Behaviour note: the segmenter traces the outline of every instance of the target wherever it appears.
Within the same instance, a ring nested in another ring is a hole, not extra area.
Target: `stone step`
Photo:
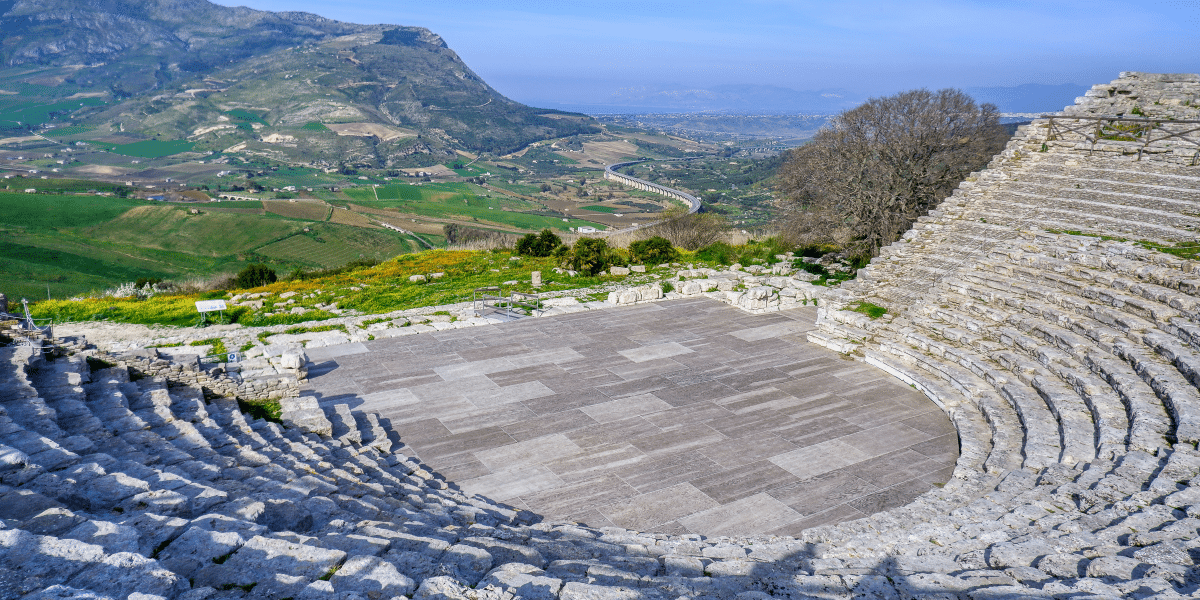
[[[1129,364],[1134,370],[1156,393],[1170,412],[1176,424],[1176,436],[1183,435],[1182,439],[1195,440],[1197,435],[1195,428],[1198,416],[1193,411],[1197,401],[1195,388],[1184,375],[1160,358],[1152,357],[1138,335],[1138,342],[1130,341],[1121,331],[1111,330],[1106,334],[1107,327],[1097,323],[1093,325],[1084,322],[1075,324],[1075,328],[1085,331],[1091,339],[1104,341],[1113,355]],[[1067,317],[1055,310],[1049,311],[1057,320],[1076,321],[1080,319],[1092,319],[1099,315],[1107,321],[1134,327],[1139,331],[1154,331],[1153,324],[1128,314],[1124,317],[1113,318],[1111,313],[1084,303],[1074,303],[1075,317]],[[1033,286],[1009,282],[1008,289],[1022,289],[1039,298],[1053,300],[1066,304],[1072,304],[1056,294],[1043,291]],[[1190,349],[1185,352],[1183,346],[1172,344],[1163,346],[1168,354],[1170,349],[1179,350],[1187,369],[1198,360]],[[1151,339],[1165,345],[1166,338],[1151,335]],[[1027,302],[1027,312],[1030,306]]]
[[[1088,406],[1076,392],[1040,365],[1010,353],[1006,350],[987,352],[1005,345],[998,343],[988,344],[976,336],[963,332],[952,341],[965,349],[969,348],[991,358],[1015,375],[1018,380],[1037,391],[1057,419],[1062,439],[1063,456],[1059,461],[1069,465],[1077,461],[1090,462],[1096,454],[1098,447],[1095,437],[1096,426],[1093,415]],[[961,324],[970,319],[950,309],[933,309],[930,316],[949,323]],[[1123,440],[1127,432],[1110,432],[1109,437],[1119,436]],[[934,328],[945,338],[948,333],[934,324]],[[921,325],[925,323],[914,319],[914,325]]]

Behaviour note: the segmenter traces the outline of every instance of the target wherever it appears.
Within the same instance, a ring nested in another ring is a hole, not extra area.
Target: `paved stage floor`
[[[716,535],[795,534],[806,527],[856,518],[910,502],[916,496],[950,478],[958,452],[957,434],[946,416],[922,394],[878,370],[807,342],[804,333],[814,327],[815,307],[756,316],[705,297],[599,310],[308,350],[312,367],[305,391],[326,403],[344,402],[387,419],[411,453],[463,489],[554,519],[659,532]]]

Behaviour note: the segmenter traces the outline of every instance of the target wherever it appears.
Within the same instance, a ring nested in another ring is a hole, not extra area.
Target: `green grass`
[[[259,114],[243,109],[235,109],[226,112],[225,114],[232,118],[235,122],[260,123],[264,125],[269,125]]]
[[[328,127],[323,124],[319,122],[308,122],[300,128],[305,131],[316,131],[314,132],[330,131]]]
[[[251,262],[270,261],[281,274],[297,267],[337,267],[359,258],[383,259],[418,249],[415,241],[390,231],[329,223],[319,224],[307,235],[301,230],[312,223],[268,215],[221,212],[227,210],[262,210],[259,202],[228,202],[200,205],[202,215],[190,215],[188,209],[198,205],[178,205],[111,197],[8,193],[0,192],[0,278],[4,292],[16,298],[46,299],[48,286],[53,299],[107,289],[142,277],[170,279],[215,273],[233,273]]]
[[[111,192],[121,189],[129,189],[122,185],[92,180],[66,179],[46,179],[17,177],[6,181],[8,188],[15,190],[22,190],[26,188],[34,188],[41,192],[66,193],[85,193],[93,190]]]
[[[340,308],[376,315],[399,310],[469,301],[475,288],[501,285],[504,281],[515,280],[522,283],[504,288],[511,291],[535,292],[528,282],[531,271],[542,271],[544,285],[557,289],[590,288],[620,279],[608,275],[567,277],[552,273],[557,261],[552,258],[525,257],[519,261],[510,261],[511,253],[507,251],[453,251],[435,250],[402,255],[377,265],[338,271],[319,277],[281,281],[258,289],[278,293],[289,291],[298,293],[296,306],[309,309],[302,315],[287,313],[273,314],[274,307],[253,310],[246,307],[236,307],[226,313],[231,321],[247,326],[298,325],[287,333],[299,333],[337,329],[341,327],[307,323],[335,318],[333,314],[313,307],[319,303],[337,302]],[[141,324],[192,325],[198,320],[193,302],[201,296],[156,296],[146,300],[104,298],[75,301],[41,301],[32,306],[34,316],[59,321],[103,320]],[[715,266],[716,262],[697,253],[682,252],[679,261]],[[728,252],[733,256],[763,253],[762,244],[731,247]],[[408,276],[443,271],[444,278],[423,283],[409,283]],[[215,292],[201,295],[206,298],[227,297],[228,293]],[[259,335],[259,342],[266,344],[269,333]]]
[[[109,150],[114,153],[126,156],[146,158],[159,158],[190,151],[195,144],[186,140],[146,140],[127,144],[114,146]]]
[[[27,231],[53,231],[61,229],[93,226],[113,219],[135,207],[154,204],[148,201],[92,196],[65,196],[0,192],[0,229],[12,228]]]
[[[314,333],[332,331],[340,331],[344,333],[349,334],[347,327],[345,325],[337,324],[336,325],[316,326],[309,327],[303,326],[290,328],[284,331],[285,334],[298,335],[308,333]]]
[[[847,308],[850,310],[866,315],[872,319],[877,319],[888,313],[887,309],[869,302],[861,301]]]
[[[1144,248],[1168,254],[1180,258],[1192,260],[1200,260],[1200,242],[1191,241],[1163,244],[1146,240],[1142,240],[1135,243]],[[1129,241],[1127,238],[1097,234],[1075,230],[1046,229],[1048,233],[1073,235],[1096,238],[1106,241],[1115,241],[1122,242]]]
[[[118,282],[133,281],[141,277],[152,277],[164,275],[161,271],[157,271],[105,261],[98,261],[94,254],[81,254],[61,250],[11,242],[0,237],[0,256],[14,263],[0,268],[0,273],[15,274],[8,268],[18,263],[43,267],[51,267],[56,270],[71,271],[95,277],[101,280]]]
[[[307,223],[299,221],[244,214],[213,212],[197,215],[189,214],[187,206],[160,205],[144,206],[131,210],[108,222],[88,229],[86,233],[95,239],[132,244],[140,247],[179,252],[208,257],[216,257],[245,252],[300,231]]]
[[[58,127],[42,134],[48,137],[64,137],[91,132],[95,127],[75,125]]]
[[[238,399],[238,405],[241,412],[252,417],[252,418],[265,420],[270,422],[281,423],[282,408],[279,400],[246,400]]]
[[[594,212],[609,213],[609,214],[616,213],[619,209],[615,207],[595,205],[589,205],[587,206],[581,207],[581,210],[586,210]]]
[[[19,122],[25,126],[35,126],[44,124],[52,120],[52,113],[72,113],[86,106],[97,106],[105,104],[102,100],[95,98],[83,98],[85,99],[64,100],[48,102],[41,99],[21,102],[4,107],[0,112],[0,124],[12,126]],[[42,94],[35,93],[27,95],[23,90],[19,97],[31,98]]]
[[[1172,245],[1166,245],[1147,241],[1143,241],[1138,244],[1148,249],[1154,250],[1175,256],[1180,258],[1192,260],[1200,260],[1200,243],[1192,242],[1178,242]]]
[[[602,229],[606,226],[597,223],[576,219],[564,223],[561,218],[524,212],[544,209],[540,205],[517,199],[502,197],[486,197],[480,194],[495,194],[475,185],[459,183],[416,186],[403,184],[380,186],[374,192],[368,187],[352,188],[344,191],[356,203],[375,208],[395,208],[400,211],[429,217],[454,219],[466,222],[488,222],[533,231],[544,229],[567,230],[571,227],[590,226]]]
[[[190,346],[196,347],[203,346],[212,346],[209,352],[209,355],[219,355],[227,353],[227,349],[224,342],[221,338],[208,338],[210,339],[197,340],[190,343]]]
[[[259,254],[287,262],[327,268],[340,266],[358,259],[373,259],[384,260],[413,250],[415,243],[389,230],[374,230],[332,223],[324,223],[310,227],[311,233],[300,233],[256,249]]]

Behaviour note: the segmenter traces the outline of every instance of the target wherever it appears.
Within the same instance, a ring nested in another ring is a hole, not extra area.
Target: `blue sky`
[[[775,85],[800,90],[844,89],[854,94],[879,95],[914,88],[1010,86],[1028,83],[1089,85],[1114,79],[1120,71],[1200,72],[1200,0],[1171,0],[1130,2],[978,1],[956,2],[946,0],[817,2],[790,0],[662,1],[528,0],[516,2],[501,0],[217,0],[222,4],[269,10],[301,10],[344,21],[424,26],[441,35],[470,67],[501,92],[523,103],[565,104],[601,101],[623,88],[678,86],[702,88],[731,84]]]

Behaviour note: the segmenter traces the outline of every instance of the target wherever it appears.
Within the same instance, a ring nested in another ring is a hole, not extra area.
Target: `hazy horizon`
[[[996,88],[1032,84],[1086,87],[1115,79],[1121,71],[1198,72],[1195,31],[1200,30],[1200,4],[1163,1],[1138,4],[1135,28],[1130,26],[1129,5],[1112,2],[956,2],[929,0],[906,4],[865,0],[835,5],[778,0],[752,0],[736,2],[587,2],[563,3],[533,0],[518,4],[463,0],[451,4],[350,0],[333,4],[311,0],[218,0],[219,4],[275,11],[304,11],[343,21],[423,26],[442,36],[474,71],[499,91],[522,103],[554,107],[605,105],[638,94],[671,98],[725,86],[762,86],[857,99],[920,87]],[[1061,104],[1037,109],[1056,110]]]

